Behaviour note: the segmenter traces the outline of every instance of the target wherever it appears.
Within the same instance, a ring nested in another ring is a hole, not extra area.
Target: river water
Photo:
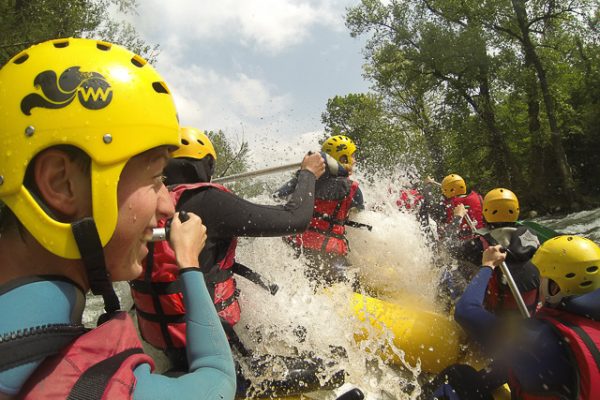
[[[242,318],[236,329],[242,341],[256,353],[319,358],[327,364],[319,374],[323,381],[342,368],[346,373],[346,381],[361,388],[370,400],[401,399],[415,399],[420,392],[420,384],[427,375],[422,372],[419,364],[403,361],[402,348],[394,350],[400,361],[392,365],[384,360],[377,350],[388,346],[392,339],[390,332],[378,333],[370,324],[361,322],[349,309],[348,302],[353,293],[350,285],[337,285],[327,291],[315,291],[304,273],[305,265],[280,238],[241,238],[238,248],[238,261],[252,268],[279,286],[279,291],[274,296],[242,278],[238,279]],[[407,212],[399,212],[395,204],[396,194],[390,188],[400,187],[402,183],[379,178],[375,183],[360,183],[366,198],[366,210],[350,217],[356,221],[372,225],[372,230],[347,228],[351,251],[352,273],[377,290],[381,299],[402,304],[409,298],[410,303],[445,316],[442,305],[435,303],[439,271],[433,266],[433,255],[429,244],[421,232],[415,216]],[[560,232],[584,235],[600,241],[600,208],[573,214],[560,218],[540,218],[536,221]],[[98,315],[102,305],[98,297],[90,296],[84,322],[91,325]],[[115,285],[125,310],[132,305],[127,284],[120,283]],[[271,176],[265,187],[275,188],[287,179],[287,175]],[[309,398],[324,399],[336,399],[336,394],[332,392],[312,393]],[[266,193],[250,200],[258,203],[274,204],[274,200]],[[165,369],[166,365],[159,352],[146,348],[157,359],[159,369]],[[366,332],[367,339],[357,343],[355,335]],[[341,357],[331,349],[344,349],[345,356]],[[434,355],[440,349],[429,348]],[[442,329],[438,326],[431,326],[431,330]]]

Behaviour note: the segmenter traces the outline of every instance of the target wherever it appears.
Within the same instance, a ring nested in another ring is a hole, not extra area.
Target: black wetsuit
[[[207,240],[205,246],[200,255],[200,265],[214,265],[222,251],[226,251],[222,247],[227,246],[232,237],[274,237],[303,232],[307,228],[313,213],[313,198],[315,190],[315,175],[307,170],[301,170],[298,174],[297,184],[293,193],[285,205],[262,205],[253,203],[243,199],[234,194],[210,187],[184,193],[176,206],[177,211],[183,210],[197,214],[207,228]]]

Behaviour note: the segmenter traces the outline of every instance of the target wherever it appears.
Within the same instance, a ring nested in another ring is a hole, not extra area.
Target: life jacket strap
[[[182,292],[180,281],[178,280],[170,282],[149,282],[137,279],[130,282],[131,287],[136,291],[143,294],[150,295],[154,293],[161,295],[166,295],[177,294]]]
[[[85,371],[79,378],[73,387],[66,400],[82,400],[101,399],[106,388],[111,378],[118,370],[126,359],[135,354],[143,353],[142,348],[131,348],[114,355],[97,363]]]

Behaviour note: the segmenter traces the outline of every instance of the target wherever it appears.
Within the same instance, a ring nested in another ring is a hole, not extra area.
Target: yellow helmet
[[[342,165],[346,170],[350,170],[354,162],[352,155],[356,152],[356,145],[351,139],[346,136],[341,135],[337,135],[329,138],[323,143],[322,147],[322,151],[323,151],[330,155]],[[347,156],[347,161],[343,162],[341,160],[343,156]]]
[[[21,222],[46,249],[62,257],[76,259],[81,257],[69,224],[61,223],[46,213],[23,184],[27,166],[37,153],[56,145],[69,145],[79,148],[91,158],[91,193],[93,214],[102,246],[106,244],[113,234],[117,221],[117,186],[122,169],[130,158],[147,150],[164,145],[179,146],[179,129],[175,106],[169,90],[161,77],[145,60],[122,47],[98,40],[66,38],[48,41],[31,47],[18,54],[0,69],[0,141],[3,150],[0,159],[0,198],[14,213]]]
[[[491,223],[504,222],[515,222],[518,218],[520,209],[518,199],[514,193],[511,190],[503,188],[497,188],[488,192],[485,196],[483,202],[483,214],[487,222]]]
[[[466,194],[466,186],[465,182],[462,177],[456,174],[450,174],[443,179],[441,187],[442,187],[442,191],[443,195],[447,198],[451,198],[460,195]]]
[[[560,287],[560,291],[557,295],[549,297],[563,297],[588,293],[600,287],[600,247],[591,240],[579,236],[566,235],[555,237],[544,242],[536,252],[531,261],[538,269],[542,278],[552,279]],[[551,303],[557,300],[550,298]]]
[[[179,148],[171,154],[175,158],[186,158],[201,159],[210,154],[216,161],[217,155],[213,145],[208,136],[202,131],[195,128],[187,127],[183,127],[180,129],[181,137],[181,143]]]

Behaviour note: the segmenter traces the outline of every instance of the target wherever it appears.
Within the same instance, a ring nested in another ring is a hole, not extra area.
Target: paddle
[[[279,172],[299,168],[301,165],[301,163],[297,162],[296,163],[286,164],[281,166],[265,168],[259,170],[241,173],[218,178],[212,179],[212,182],[217,183],[223,183],[237,180],[242,178],[246,178],[259,176]]]
[[[540,243],[544,243],[548,239],[561,235],[561,233],[555,231],[547,227],[541,225],[533,221],[527,220],[517,221],[517,225],[525,226],[531,230],[532,230],[534,234],[539,238]]]
[[[530,314],[513,277],[504,260],[499,266],[502,272],[506,279],[508,285],[514,297],[520,312],[524,318],[530,318]],[[472,231],[477,234],[483,236],[485,233],[477,229],[474,224],[469,215],[465,213],[465,219]],[[502,249],[505,251],[507,250],[504,248]]]

